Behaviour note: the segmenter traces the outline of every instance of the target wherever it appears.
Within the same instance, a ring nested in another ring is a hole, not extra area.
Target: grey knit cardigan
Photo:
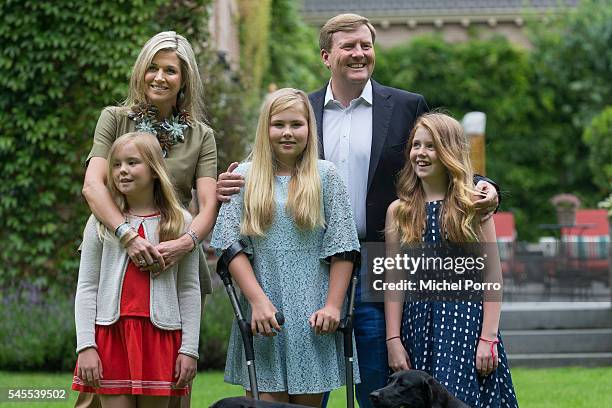
[[[75,317],[77,337],[77,353],[88,347],[97,347],[95,340],[95,325],[110,325],[118,321],[120,314],[120,296],[124,277],[128,262],[127,253],[116,238],[99,238],[96,219],[92,214],[87,223],[84,231],[75,306]],[[177,264],[165,271],[155,278],[150,277],[150,319],[155,326],[163,330],[182,330],[182,345],[178,352],[198,359],[199,328],[201,313],[201,299],[199,277],[199,254],[197,250],[189,253]],[[145,238],[154,246],[159,243],[157,231],[160,217],[149,217],[145,218],[129,216],[128,221],[136,230],[143,224]],[[191,224],[191,216],[185,211],[185,227]]]

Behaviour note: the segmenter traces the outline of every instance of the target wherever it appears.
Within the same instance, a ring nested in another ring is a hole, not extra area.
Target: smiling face
[[[174,51],[158,51],[145,72],[144,80],[145,86],[145,94],[149,102],[158,107],[163,117],[172,111],[172,107],[176,104],[177,96],[180,90],[182,83],[182,78],[180,60]]]
[[[132,142],[127,142],[116,149],[111,160],[113,182],[118,191],[125,195],[127,198],[134,197],[144,197],[153,196],[154,182],[155,176],[150,166],[146,163],[141,154]]]
[[[412,140],[409,157],[413,169],[419,179],[430,181],[437,181],[446,179],[446,170],[444,165],[439,159],[434,142],[433,138],[429,130],[423,126],[419,126],[416,131]]]
[[[332,78],[332,82],[341,83],[354,86],[363,86],[369,79],[373,71],[375,63],[375,55],[371,32],[365,24],[352,31],[339,31],[334,33],[332,39],[332,45],[330,50],[321,50],[321,56],[325,65],[331,70]]]
[[[277,113],[270,117],[269,137],[273,153],[278,164],[278,169],[282,172],[291,172],[294,167],[297,160],[302,154],[306,147],[308,139],[309,131],[308,121],[304,110],[297,106],[295,106]]]

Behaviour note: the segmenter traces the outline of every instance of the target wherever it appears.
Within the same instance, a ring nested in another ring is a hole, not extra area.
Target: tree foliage
[[[577,129],[584,128],[590,123],[591,119],[612,102],[612,87],[609,82],[612,74],[612,5],[608,0],[582,0],[577,8],[567,13],[551,16],[547,23],[531,23],[531,40],[534,45],[533,59],[539,79],[535,86],[553,91],[548,102],[561,110],[558,114],[570,119],[570,123]]]
[[[296,2],[292,0],[272,0],[271,13],[271,21],[269,39],[269,63],[263,81],[264,89],[273,83],[277,88],[290,87],[299,88],[305,91],[310,92],[323,86],[329,75],[319,57],[318,36],[316,30],[306,24],[299,15]]]
[[[593,207],[602,197],[594,183],[598,176],[588,165],[589,150],[582,138],[585,127],[608,105],[612,105],[612,87],[609,80],[612,76],[612,50],[609,46],[612,42],[612,8],[609,2],[596,0],[583,0],[578,7],[565,14],[550,18],[548,23],[531,24],[531,38],[534,45],[530,60],[534,71],[532,87],[538,113],[539,137],[552,141],[552,150],[547,154],[554,157],[557,181],[559,191],[571,191],[580,196],[586,207]]]
[[[594,117],[589,125],[585,130],[582,138],[589,148],[589,156],[588,163],[593,175],[594,181],[603,193],[612,193],[612,106],[609,106],[598,115]]]
[[[240,61],[242,76],[242,80],[245,85],[248,96],[253,99],[253,103],[258,103],[262,86],[262,80],[267,70],[269,61],[268,54],[271,8],[271,0],[239,0],[241,61]]]

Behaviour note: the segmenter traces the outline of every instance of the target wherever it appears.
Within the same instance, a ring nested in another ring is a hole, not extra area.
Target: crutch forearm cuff
[[[238,240],[238,241],[234,243],[226,249],[223,252],[219,260],[228,268],[231,262],[239,253],[244,252],[246,245],[242,240]]]

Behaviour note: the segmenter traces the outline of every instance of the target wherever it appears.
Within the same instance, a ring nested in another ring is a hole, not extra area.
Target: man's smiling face
[[[331,50],[321,50],[321,56],[325,65],[331,70],[332,78],[332,83],[336,83],[340,82],[352,86],[364,86],[369,79],[373,71],[375,63],[375,55],[371,32],[365,24],[352,31],[341,31],[333,33]]]

